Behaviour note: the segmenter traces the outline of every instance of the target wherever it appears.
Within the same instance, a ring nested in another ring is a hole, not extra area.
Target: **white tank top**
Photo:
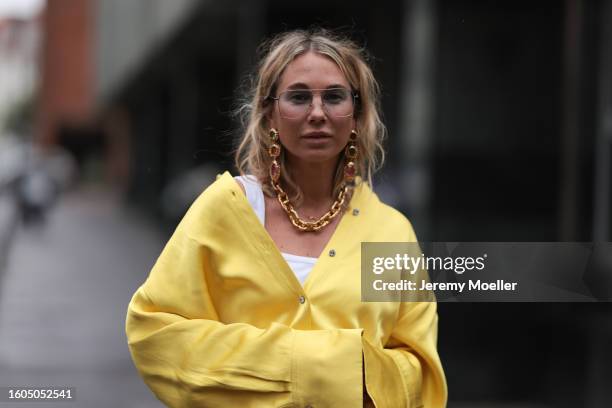
[[[235,177],[244,187],[247,199],[261,223],[265,226],[265,203],[263,191],[261,185],[253,175]],[[317,258],[311,257],[300,256],[281,252],[283,257],[290,267],[300,282],[303,284],[317,260]]]

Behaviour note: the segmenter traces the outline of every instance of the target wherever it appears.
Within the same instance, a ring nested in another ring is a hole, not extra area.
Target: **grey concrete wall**
[[[128,80],[130,74],[147,61],[147,57],[176,30],[180,27],[196,6],[202,5],[203,1],[191,0],[105,0],[98,1],[94,9],[96,13],[96,42],[94,46],[96,73],[95,95],[98,102],[103,102],[123,83]]]

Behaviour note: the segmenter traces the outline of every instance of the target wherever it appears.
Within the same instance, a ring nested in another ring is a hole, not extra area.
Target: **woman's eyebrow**
[[[310,89],[309,86],[304,83],[298,82],[299,83],[295,83],[287,87],[287,89]]]
[[[341,84],[333,84],[328,86],[324,89],[339,89],[337,88],[347,89],[347,87]]]
[[[289,85],[286,89],[311,89],[307,84],[300,82]],[[346,89],[346,86],[339,84],[332,84],[322,89],[335,89],[339,88]],[[315,89],[320,89],[318,88],[317,88]]]

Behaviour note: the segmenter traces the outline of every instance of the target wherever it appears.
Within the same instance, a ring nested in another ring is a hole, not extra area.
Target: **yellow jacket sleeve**
[[[378,408],[410,407],[441,408],[446,406],[447,396],[447,387],[445,377],[437,350],[438,319],[436,297],[431,293],[431,301],[419,302],[400,302],[397,317],[387,341],[383,345],[381,337],[371,338],[364,332],[363,347],[367,390]],[[397,224],[404,226],[394,234],[402,237],[403,242],[418,242],[411,223],[400,215]],[[420,279],[428,279],[427,270],[420,269]]]
[[[416,302],[414,303],[401,303],[398,320],[389,340],[385,346],[374,344],[364,336],[363,345],[367,388],[368,392],[379,408],[404,407],[445,407],[447,391],[445,378],[436,348],[437,330],[436,302]]]
[[[210,285],[205,277],[207,270],[211,268],[208,249],[190,236],[179,227],[157,261],[148,279],[136,292],[129,305],[126,326],[129,348],[136,366],[144,380],[160,400],[170,407],[279,407],[298,406],[329,407],[361,407],[362,357],[361,329],[297,330],[280,323],[272,323],[267,327],[260,328],[244,323],[225,324],[220,320],[209,293]]]

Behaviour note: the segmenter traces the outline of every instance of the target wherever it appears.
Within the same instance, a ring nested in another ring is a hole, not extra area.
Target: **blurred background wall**
[[[40,84],[36,96],[32,138],[39,146],[62,146],[74,154],[83,178],[107,182],[119,191],[124,200],[152,217],[167,237],[195,196],[223,169],[233,170],[232,155],[239,126],[231,114],[256,61],[256,46],[264,39],[282,30],[320,25],[344,30],[370,51],[375,74],[382,86],[384,118],[389,130],[387,165],[377,178],[375,188],[383,199],[403,211],[411,219],[422,241],[610,241],[612,207],[610,202],[612,139],[612,0],[516,1],[450,0],[311,1],[307,2],[228,0],[222,1],[166,0],[48,0],[40,17],[25,22],[0,22],[0,52],[6,52],[7,31],[22,30],[24,39],[36,37],[30,31],[40,30]],[[499,406],[510,407],[559,406],[612,407],[612,309],[609,304],[539,304],[440,304],[440,351],[448,377],[451,406]],[[20,48],[29,56],[31,43]],[[0,58],[0,69],[8,60]]]
[[[126,181],[133,197],[148,203],[173,179],[190,168],[212,161],[227,169],[236,125],[228,115],[254,62],[256,47],[262,39],[282,30],[319,24],[349,30],[375,57],[373,65],[383,89],[383,107],[390,134],[388,145],[390,158],[380,180],[383,194],[390,180],[397,180],[387,198],[414,218],[422,239],[580,240],[609,239],[609,124],[608,52],[610,39],[607,18],[610,13],[607,1],[526,2],[446,1],[395,1],[369,2],[315,1],[305,3],[229,1],[124,2],[108,0],[90,6],[96,30],[91,52],[96,74],[94,83],[98,120],[120,128],[114,119],[120,117],[124,128],[104,132],[108,144],[116,133],[129,132],[129,146],[107,146],[115,151],[131,152],[114,177]]]

